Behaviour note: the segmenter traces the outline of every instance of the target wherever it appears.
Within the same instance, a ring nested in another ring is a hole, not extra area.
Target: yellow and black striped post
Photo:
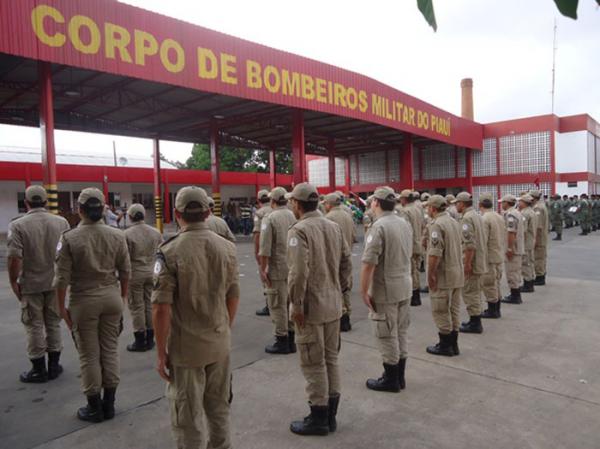
[[[222,209],[221,196],[220,192],[214,192],[212,196],[215,204],[214,207],[213,214],[216,216],[221,217],[222,215]]]
[[[47,199],[48,197],[47,206],[49,211],[53,214],[59,214],[58,195],[58,188],[56,184],[48,184],[43,186],[47,193]]]
[[[154,196],[155,213],[156,219],[156,226],[157,230],[162,233],[163,231],[163,209],[162,200],[160,196],[156,196],[155,198]]]

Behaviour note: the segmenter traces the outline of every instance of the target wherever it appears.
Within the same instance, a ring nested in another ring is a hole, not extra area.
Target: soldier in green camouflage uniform
[[[588,235],[590,231],[591,223],[591,206],[587,194],[582,194],[578,206],[578,220],[580,223],[581,229],[581,233],[578,235]]]
[[[591,230],[593,231],[597,231],[600,227],[600,196],[596,194],[597,195],[592,195],[592,226]]]
[[[549,205],[550,223],[551,221],[552,228],[556,234],[556,237],[552,240],[558,241],[562,240],[563,220],[564,217],[563,212],[564,207],[560,195],[556,194],[552,196],[552,199]]]
[[[565,228],[570,228],[573,226],[573,222],[572,215],[569,211],[569,209],[571,206],[571,201],[567,195],[563,195],[562,202],[562,212],[563,212]]]

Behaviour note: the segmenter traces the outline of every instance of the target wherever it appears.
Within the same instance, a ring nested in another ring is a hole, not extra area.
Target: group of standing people
[[[563,228],[570,228],[576,226],[581,226],[581,231],[579,235],[585,236],[600,229],[600,195],[594,194],[588,195],[584,193],[580,196],[575,195],[570,197],[567,194],[562,197],[558,194],[552,195],[548,203],[548,207],[550,215],[551,231],[556,233],[554,240],[562,241],[562,234]]]

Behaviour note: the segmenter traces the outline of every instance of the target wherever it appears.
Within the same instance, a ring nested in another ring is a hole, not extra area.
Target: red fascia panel
[[[588,131],[596,136],[600,136],[600,124],[590,116],[587,114],[582,114],[578,115],[570,116],[560,118],[560,132],[562,133],[582,131]]]
[[[560,128],[560,119],[555,115],[544,115],[542,116],[531,117],[486,124],[483,127],[483,134],[484,138],[500,137],[515,134],[519,134],[535,132],[550,131],[558,131]]]
[[[600,182],[600,175],[590,172],[576,172],[572,173],[562,173],[558,175],[559,182],[580,182],[584,181],[591,182]]]

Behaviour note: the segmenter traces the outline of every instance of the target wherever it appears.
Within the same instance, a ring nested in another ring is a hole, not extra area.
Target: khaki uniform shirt
[[[514,255],[525,255],[524,235],[526,222],[519,210],[513,207],[504,212],[504,216],[507,233],[515,233],[516,237],[512,249]]]
[[[339,206],[352,218],[353,218],[354,214],[353,209],[344,203]]]
[[[440,258],[436,272],[438,289],[449,289],[462,288],[464,285],[464,272],[462,256],[461,237],[460,225],[457,221],[451,218],[447,212],[442,212],[434,218],[429,226],[430,231],[427,256],[435,256]]]
[[[486,230],[482,218],[472,207],[468,207],[463,213],[460,222],[461,228],[463,249],[474,249],[475,251],[472,261],[472,269],[474,274],[483,274],[487,272],[487,239]]]
[[[261,227],[262,221],[265,217],[271,213],[273,209],[272,209],[270,205],[267,204],[262,206],[256,211],[254,218],[254,222],[253,233],[260,233],[261,231]]]
[[[324,216],[328,219],[339,225],[347,245],[351,249],[353,244],[356,240],[356,230],[353,219],[339,206],[335,206]]]
[[[63,234],[57,248],[54,287],[59,288],[71,287],[71,293],[83,296],[95,296],[100,289],[116,287],[119,279],[128,278],[131,271],[130,259],[125,235],[123,231],[106,225],[103,221],[93,222],[87,218],[80,222],[78,227]]]
[[[231,242],[235,242],[236,238],[231,231],[225,220],[212,214],[207,217],[206,222],[207,225],[211,231]]]
[[[527,207],[520,211],[525,223],[524,235],[525,237],[525,251],[533,250],[535,245],[536,234],[537,226],[537,218],[535,213],[531,207]]]
[[[369,293],[375,302],[382,303],[396,303],[410,298],[412,294],[411,260],[413,252],[413,233],[410,224],[403,218],[396,215],[392,212],[384,212],[373,226],[366,241],[362,262],[376,267],[374,272],[373,279]]]
[[[548,244],[549,217],[548,210],[546,204],[540,199],[536,204],[533,209],[536,215],[536,222],[537,224],[536,235],[539,235],[540,241],[540,246],[547,246]]]
[[[262,220],[258,256],[269,257],[268,268],[268,272],[270,280],[286,280],[288,275],[287,254],[287,234],[290,228],[296,221],[294,214],[285,207],[280,207],[275,209],[267,216]]]
[[[461,218],[460,212],[459,214],[455,205],[450,205],[447,209],[448,214],[454,219],[460,222]]]
[[[501,215],[491,209],[485,211],[483,214],[483,221],[487,237],[487,259],[488,263],[498,264],[504,262],[506,250],[506,231],[505,222]]]
[[[292,226],[288,233],[288,264],[289,268],[288,283],[289,298],[295,311],[304,313],[306,323],[315,325],[327,323],[340,319],[342,315],[342,292],[348,291],[352,267],[350,250],[343,237],[339,226],[314,211],[305,214],[302,219]]]
[[[9,224],[7,236],[7,256],[22,259],[22,269],[18,281],[22,293],[26,294],[43,292],[52,290],[52,284],[54,276],[54,262],[56,254],[56,249],[62,233],[70,229],[68,222],[64,218],[49,213],[45,208],[37,208],[31,210],[25,215],[15,220]]]
[[[132,278],[137,277],[151,276],[156,252],[163,239],[161,233],[156,229],[140,221],[135,223],[124,232],[128,247],[131,265]]]
[[[163,244],[158,251],[154,272],[154,290],[152,294],[152,302],[156,304],[170,304],[172,308],[171,330],[168,340],[169,361],[175,366],[190,367],[202,367],[220,360],[230,352],[231,338],[226,300],[240,297],[238,263],[234,244],[218,236],[208,228],[207,223],[196,223],[186,227],[174,237]]]
[[[420,208],[414,203],[407,203],[406,206],[401,206],[396,208],[396,213],[400,216],[406,219],[412,228],[413,242],[412,256],[416,256],[421,255],[423,252],[422,242],[424,223],[422,208]]]

